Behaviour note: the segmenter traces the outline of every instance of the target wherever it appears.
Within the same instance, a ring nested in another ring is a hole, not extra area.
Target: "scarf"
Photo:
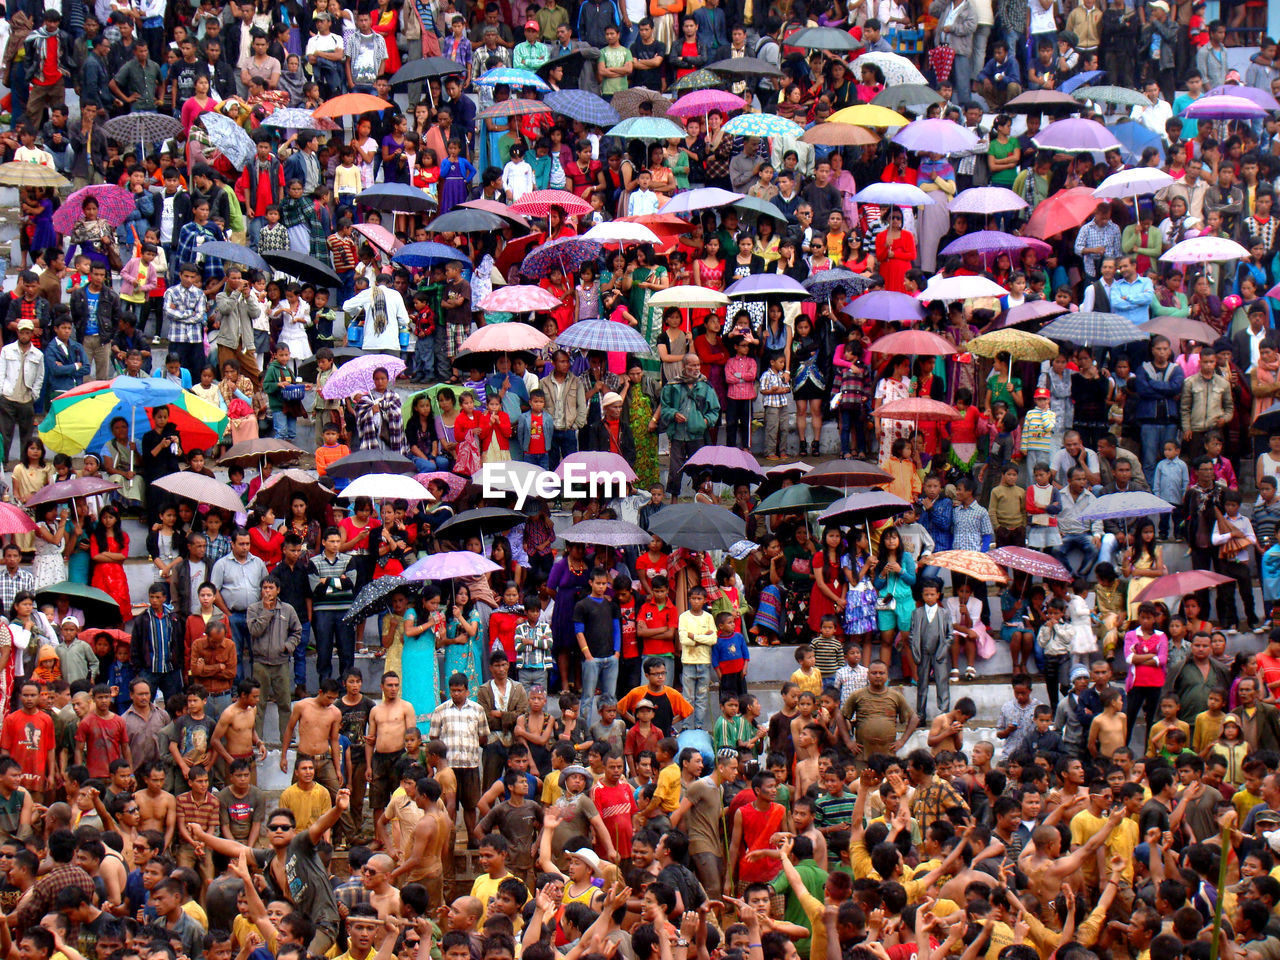
[[[1280,377],[1280,360],[1265,364],[1260,358],[1255,368],[1259,381],[1263,383],[1275,383]],[[1259,397],[1255,396],[1253,404],[1253,419],[1257,420],[1258,416],[1270,409],[1276,402],[1276,397]]]
[[[388,322],[388,316],[385,295],[380,288],[375,287],[371,297],[374,330],[376,335],[381,335],[386,329]]]

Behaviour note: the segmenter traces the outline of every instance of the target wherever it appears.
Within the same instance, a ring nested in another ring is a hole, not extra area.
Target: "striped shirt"
[[[852,814],[856,801],[856,795],[846,791],[837,796],[826,793],[821,794],[815,802],[818,826],[823,827],[850,823]]]
[[[176,796],[176,811],[179,824],[196,825],[213,835],[220,835],[220,805],[218,799],[211,791],[207,791],[203,800],[197,801],[191,791]]]
[[[170,618],[166,615],[157,617],[149,608],[147,612],[149,635],[151,648],[150,655],[149,669],[156,673],[168,673],[171,668],[171,649],[173,638]]]
[[[338,273],[355,270],[357,261],[357,250],[355,242],[351,238],[336,234],[332,234],[327,241],[334,269]]]
[[[164,297],[164,315],[170,326],[169,341],[176,343],[201,343],[204,337],[207,302],[203,289],[197,286],[186,287],[180,285],[167,288]]]
[[[1038,407],[1027,411],[1023,421],[1021,442],[1024,451],[1029,452],[1049,453],[1052,448],[1052,438],[1058,418],[1052,409],[1042,410]]]

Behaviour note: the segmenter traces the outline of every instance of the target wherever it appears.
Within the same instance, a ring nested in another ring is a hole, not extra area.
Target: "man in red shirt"
[[[0,730],[0,745],[22,768],[18,783],[29,792],[37,802],[43,802],[45,791],[54,789],[50,774],[54,767],[55,734],[51,717],[39,708],[39,687],[33,682],[26,682],[21,687],[19,709],[7,715]]]
[[[75,734],[75,763],[84,763],[88,768],[91,776],[106,779],[109,775],[109,764],[122,756],[133,766],[127,733],[123,719],[111,712],[112,689],[103,683],[93,687],[92,692],[95,709],[81,720]]]
[[[634,792],[630,785],[622,779],[624,771],[624,758],[620,755],[612,754],[604,760],[604,775],[591,790],[591,798],[600,814],[619,858],[630,858],[634,833],[633,817],[637,811]]]
[[[248,163],[236,182],[235,193],[244,204],[249,217],[248,236],[249,246],[256,248],[258,235],[265,222],[266,210],[268,206],[279,203],[284,196],[285,183],[282,163],[273,155],[269,133],[256,133],[257,151],[255,157]]]
[[[669,587],[666,576],[659,575],[652,578],[650,582],[652,598],[641,606],[637,617],[636,634],[642,644],[644,656],[662,656],[674,659],[677,627],[679,612],[668,596]]]
[[[41,28],[32,32],[26,39],[24,44],[29,73],[29,90],[26,107],[25,120],[28,130],[39,131],[43,123],[45,109],[65,104],[65,79],[68,74],[62,69],[62,61],[66,59],[63,48],[63,37],[60,31],[61,14],[56,10],[46,10],[43,15]]]

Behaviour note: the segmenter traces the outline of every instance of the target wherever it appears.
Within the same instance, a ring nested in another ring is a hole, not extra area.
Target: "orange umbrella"
[[[1063,232],[1081,226],[1100,205],[1091,188],[1082,186],[1060,191],[1037,205],[1023,230],[1023,235],[1044,240]]]
[[[1008,579],[1002,567],[988,555],[979,551],[965,550],[948,550],[927,555],[927,559],[921,560],[924,565],[939,567],[971,578],[988,582],[1006,583]]]
[[[626,216],[618,217],[618,221],[638,223],[647,227],[664,240],[671,240],[683,234],[692,232],[695,225],[673,214],[658,214]]]
[[[372,111],[378,111],[391,108],[393,104],[373,95],[361,93],[350,93],[337,96],[325,102],[312,112],[313,117],[320,118],[333,118],[349,115],[360,114]]]
[[[962,415],[955,407],[937,400],[921,397],[910,397],[889,402],[876,409],[872,416],[921,421],[944,422],[958,420]]]

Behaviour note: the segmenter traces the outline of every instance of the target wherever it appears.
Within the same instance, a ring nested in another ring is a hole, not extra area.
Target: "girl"
[[[249,517],[250,553],[260,558],[269,570],[282,559],[284,533],[274,528],[275,518],[274,511],[268,507],[264,510],[256,510],[251,512]]]
[[[877,617],[881,643],[881,659],[889,665],[895,645],[900,648],[904,678],[910,680],[915,678],[915,666],[906,640],[915,606],[912,589],[916,581],[916,566],[913,556],[905,550],[896,527],[890,526],[882,530],[876,562],[873,571],[873,582],[880,598],[877,604]]]
[[[833,362],[840,374],[839,401],[840,425],[840,442],[842,459],[860,459],[866,446],[865,427],[865,404],[867,397],[867,367],[865,363],[866,350],[861,329],[855,325],[846,334],[846,341],[836,353]]]
[[[1128,614],[1131,621],[1136,619],[1139,604],[1136,598],[1147,585],[1167,573],[1162,557],[1162,548],[1157,544],[1155,524],[1150,518],[1144,517],[1137,522],[1133,536],[1133,544],[1125,555],[1122,568],[1122,575],[1129,580],[1128,595]]]
[[[167,580],[173,570],[182,559],[185,549],[185,536],[178,528],[177,507],[171,504],[163,507],[160,512],[158,526],[148,534],[146,547],[153,564],[157,571],[156,580]],[[262,557],[269,568],[271,563]],[[280,559],[278,550],[275,559]]]
[[[475,696],[482,681],[482,666],[486,649],[480,615],[472,601],[469,589],[459,584],[454,590],[453,599],[449,606],[443,642],[446,646],[443,673],[447,678],[459,672],[467,676],[470,695]]]
[[[1026,582],[1026,575],[1016,571],[1010,582],[1001,593],[1000,599],[1002,620],[1001,639],[1009,645],[1012,664],[1013,674],[1027,673],[1027,661],[1034,644],[1034,632],[1027,628],[1028,601],[1025,594]]]
[[[824,528],[820,549],[814,556],[811,563],[813,582],[810,595],[808,622],[810,629],[815,633],[819,632],[824,617],[838,613],[844,614],[848,582],[845,578],[842,558],[847,555],[843,535],[839,527],[831,525]]]
[[[1222,734],[1210,750],[1210,757],[1221,757],[1225,761],[1227,769],[1222,779],[1234,787],[1240,788],[1244,781],[1243,765],[1245,758],[1250,752],[1250,747],[1244,736],[1240,718],[1234,714],[1227,714],[1223,720]]]
[[[36,591],[67,581],[67,570],[64,557],[66,538],[65,522],[69,513],[64,505],[52,502],[41,503],[35,511],[38,521],[35,532],[35,556],[32,569]]]
[[[756,635],[760,644],[769,646],[778,645],[783,632],[784,607],[782,582],[785,559],[780,536],[770,534],[764,541],[765,571],[761,578],[765,583],[760,592],[757,602],[757,607],[751,632]]]
[[[847,637],[860,639],[862,647],[863,663],[869,660],[872,635],[877,628],[876,593],[870,574],[873,562],[869,549],[866,529],[860,529],[853,535],[853,541],[848,551],[842,559],[842,567],[845,581],[848,586],[845,596],[843,631]]]
[[[411,696],[419,725],[426,721],[439,701],[439,681],[437,651],[444,638],[445,624],[439,588],[433,585],[423,588],[420,604],[422,612],[420,618],[411,607],[406,611],[401,659],[403,668],[402,683],[406,700]],[[409,618],[410,611],[416,615]]]
[[[1067,607],[1067,615],[1074,633],[1071,648],[1074,665],[1081,665],[1087,669],[1097,652],[1097,640],[1094,632],[1092,616],[1087,599],[1089,588],[1085,580],[1077,577],[1072,584],[1072,591]]]
[[[812,455],[820,455],[820,440],[824,405],[828,395],[825,373],[825,362],[820,338],[814,333],[812,320],[802,314],[795,322],[791,350],[792,395],[796,406],[796,424],[799,438],[798,455],[803,457],[811,451],[805,436],[811,427],[813,436]]]
[[[467,198],[469,186],[477,174],[475,167],[462,154],[462,142],[456,138],[451,138],[446,146],[447,158],[440,164],[439,205],[439,213],[446,213]]]
[[[119,528],[120,515],[116,506],[108,505],[101,512],[90,543],[90,557],[93,567],[91,585],[111,595],[116,601],[120,609],[123,621],[127,621],[132,615],[128,584],[123,565],[129,554],[129,537]]]
[[[24,504],[38,491],[51,482],[53,471],[52,467],[46,463],[46,449],[44,443],[36,437],[30,441],[25,449],[23,462],[14,467],[12,474],[12,493],[19,504]],[[14,541],[25,554],[34,550],[34,533],[19,533],[14,535]]]

